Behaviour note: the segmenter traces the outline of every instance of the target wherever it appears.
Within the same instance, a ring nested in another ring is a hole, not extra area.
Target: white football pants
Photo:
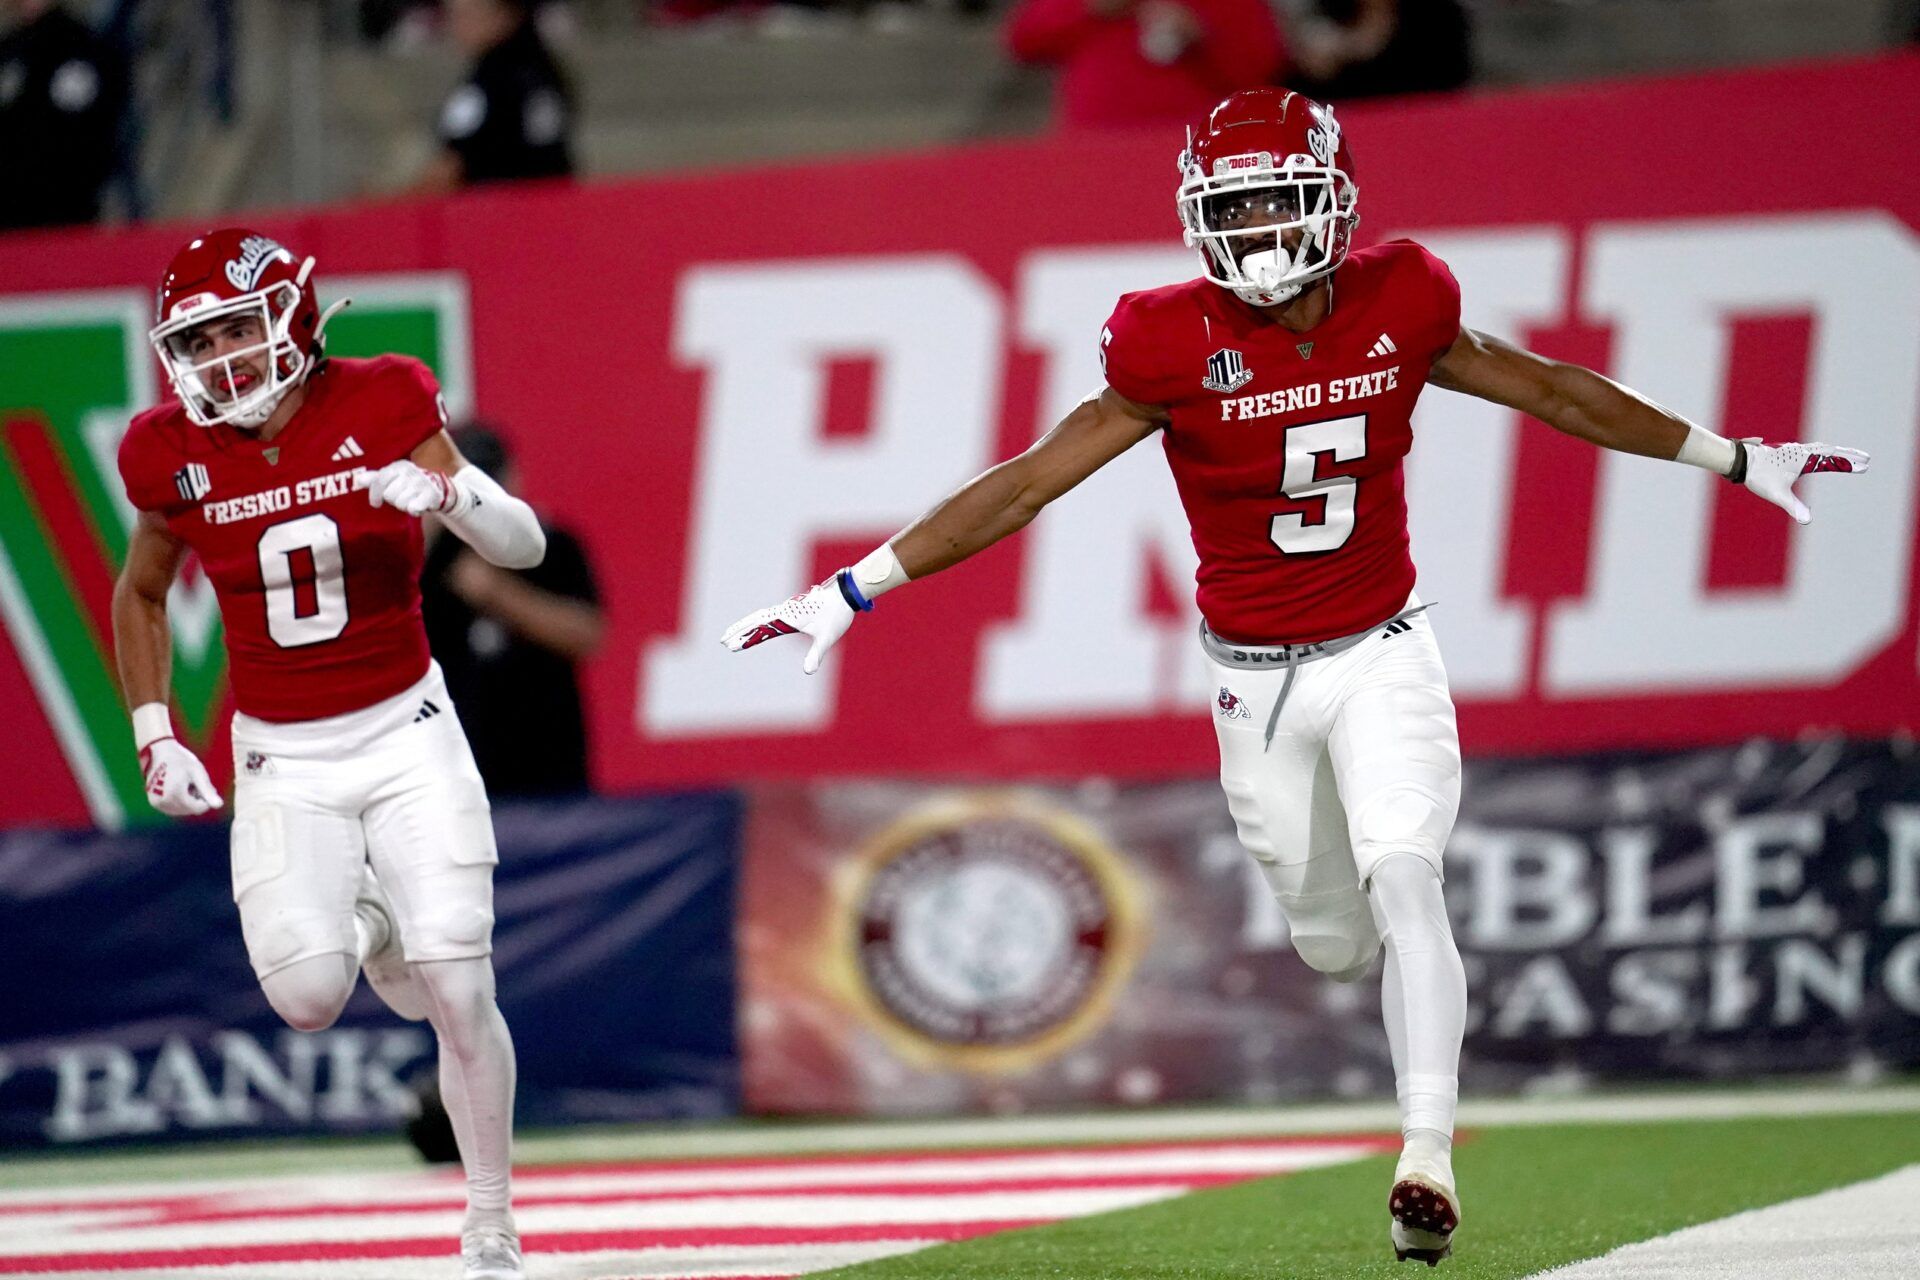
[[[404,693],[348,715],[295,723],[270,723],[236,713],[232,728],[235,772],[234,817],[231,840],[233,889],[252,966],[260,978],[315,955],[356,953],[353,906],[365,863],[370,861],[392,906],[404,956],[410,962],[467,959],[491,954],[492,873],[497,857],[487,794],[436,663],[422,680]]]
[[[1295,949],[1308,966],[1344,982],[1363,976],[1385,937],[1389,948],[1383,987],[1383,1011],[1406,1131],[1425,1129],[1451,1134],[1466,1003],[1464,974],[1441,896],[1442,854],[1459,805],[1461,764],[1454,710],[1432,628],[1423,614],[1403,619],[1343,651],[1297,664],[1291,675],[1282,667],[1249,668],[1209,658],[1218,686],[1212,702],[1224,787],[1241,841],[1260,866],[1289,922]]]

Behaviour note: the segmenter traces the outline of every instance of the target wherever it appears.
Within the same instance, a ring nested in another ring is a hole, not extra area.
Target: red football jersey
[[[373,508],[354,474],[404,458],[445,425],[444,407],[431,371],[413,359],[391,356],[370,360],[330,359],[306,381],[306,402],[270,443],[231,426],[196,427],[173,401],[137,415],[120,445],[118,468],[133,505],[163,516],[172,532],[197,553],[219,600],[237,705],[247,715],[278,722],[314,720],[355,711],[401,692],[424,675],[430,662],[417,585],[424,552],[420,521],[388,507]]]
[[[1459,287],[1441,260],[1404,239],[1353,253],[1332,277],[1333,309],[1314,330],[1296,334],[1204,278],[1122,297],[1101,338],[1108,383],[1123,396],[1170,410],[1163,441],[1198,551],[1198,608],[1216,635],[1246,644],[1305,643],[1353,634],[1401,610],[1414,584],[1401,463],[1412,443],[1410,417],[1433,361],[1459,334]]]

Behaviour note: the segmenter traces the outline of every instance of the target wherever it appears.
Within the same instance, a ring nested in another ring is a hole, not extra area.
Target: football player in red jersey
[[[1448,1253],[1460,1211],[1450,1158],[1467,993],[1441,890],[1441,856],[1459,801],[1460,761],[1454,711],[1436,642],[1415,592],[1402,475],[1415,401],[1426,383],[1490,399],[1599,446],[1700,467],[1744,486],[1805,523],[1811,517],[1791,486],[1805,472],[1865,470],[1864,453],[1820,446],[1722,439],[1587,369],[1546,359],[1460,325],[1459,289],[1443,262],[1409,240],[1349,252],[1358,206],[1352,159],[1332,110],[1284,90],[1257,88],[1225,99],[1180,156],[1179,218],[1204,270],[1199,280],[1123,296],[1101,336],[1106,382],[1025,453],[983,473],[867,557],[793,599],[740,620],[722,638],[735,651],[794,633],[810,637],[806,673],[881,593],[959,562],[1015,531],[1102,465],[1157,432],[1178,486],[1197,548],[1201,643],[1220,689],[1214,703],[1223,784],[1242,842],[1268,876],[1304,962],[1339,981],[1360,978],[1385,940],[1382,1002],[1405,1138],[1389,1198],[1391,1240],[1398,1257],[1436,1263]]]
[[[186,552],[196,552],[219,600],[235,697],[232,885],[250,961],[273,1009],[299,1031],[332,1025],[362,972],[396,1014],[432,1024],[439,1046],[441,1089],[465,1163],[470,1201],[461,1241],[467,1280],[525,1280],[510,1205],[510,1153],[515,1064],[511,1038],[496,1003],[491,957],[494,839],[485,789],[425,638],[417,581],[424,551],[420,517],[431,513],[490,562],[515,569],[539,563],[546,541],[532,510],[464,461],[445,432],[446,412],[431,372],[410,358],[327,359],[311,268],[273,240],[241,229],[196,238],[172,259],[160,288],[152,343],[178,398],[136,416],[119,447],[120,475],[139,514],[111,607],[117,659],[151,803],[180,817],[223,807],[203,765],[173,734],[168,706],[171,641],[165,601]]]

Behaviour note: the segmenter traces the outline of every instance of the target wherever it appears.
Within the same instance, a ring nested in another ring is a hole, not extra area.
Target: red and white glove
[[[857,613],[870,610],[873,604],[854,585],[850,571],[843,569],[827,580],[777,606],[757,611],[732,624],[723,634],[722,643],[731,651],[738,652],[786,635],[803,634],[813,639],[803,663],[803,671],[810,675],[818,671],[827,652],[846,633]]]
[[[1787,511],[1801,525],[1809,524],[1812,518],[1809,508],[1793,491],[1793,485],[1801,476],[1818,472],[1861,473],[1868,469],[1870,458],[1865,452],[1817,443],[1766,444],[1754,437],[1734,441],[1737,452],[1735,463],[1727,478]]]
[[[154,808],[167,815],[177,817],[193,816],[222,808],[224,803],[204,766],[194,753],[175,738],[167,737],[155,740],[140,750],[139,756],[144,776],[147,797]]]
[[[426,514],[445,514],[453,511],[460,497],[450,477],[440,471],[424,469],[403,458],[366,474],[366,487],[372,507],[391,506],[410,516],[417,517]]]
[[[224,803],[199,758],[173,736],[169,707],[164,702],[154,701],[135,708],[132,714],[134,735],[149,802],[160,812],[177,817],[195,816],[222,807]]]

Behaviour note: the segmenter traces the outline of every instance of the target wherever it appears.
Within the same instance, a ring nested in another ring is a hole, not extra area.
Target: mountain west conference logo
[[[132,288],[42,295],[0,295],[0,619],[94,820],[103,827],[162,820],[146,802],[112,660],[110,596],[135,521],[117,473],[117,446],[133,414],[158,399],[155,358],[145,338],[151,319],[151,293]],[[328,296],[353,295],[357,305],[328,328],[329,352],[347,357],[396,352],[418,357],[434,368],[457,412],[467,408],[472,384],[465,280],[453,272],[322,280]],[[225,658],[216,600],[204,576],[191,565],[168,599],[173,631],[173,692],[176,721],[196,747],[205,748],[226,697]],[[206,490],[206,474],[190,468],[174,479],[183,497]],[[213,751],[208,762],[218,770],[225,751]]]
[[[860,1001],[870,1018],[908,1055],[972,1072],[1016,1071],[1042,1063],[1103,1025],[1113,996],[1132,968],[1141,934],[1135,889],[1121,859],[1076,817],[1042,803],[989,797],[934,805],[884,831],[862,857],[857,887],[844,904]]]

